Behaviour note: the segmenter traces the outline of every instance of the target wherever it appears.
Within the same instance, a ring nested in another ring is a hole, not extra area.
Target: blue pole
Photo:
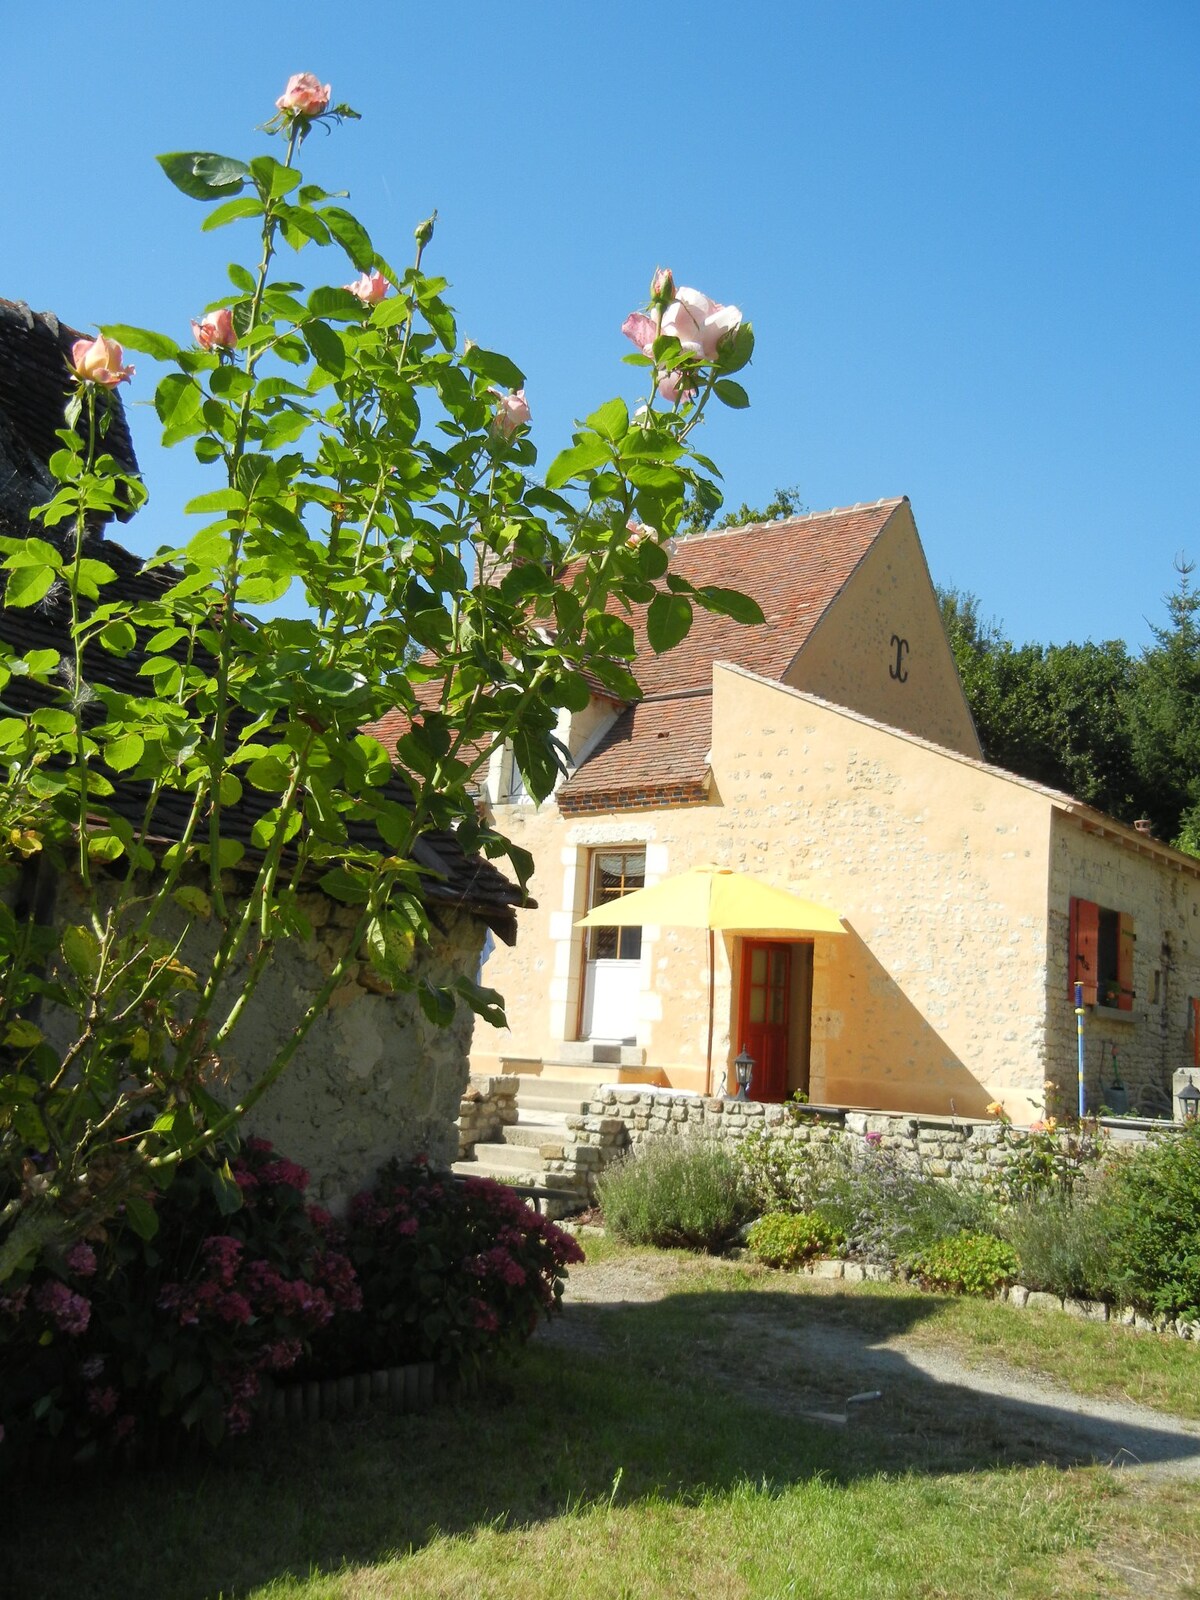
[[[1078,1064],[1078,1115],[1081,1120],[1085,1115],[1084,1043],[1084,1020],[1086,1012],[1083,1002],[1083,984],[1078,982],[1074,985],[1075,1011],[1077,1026]]]

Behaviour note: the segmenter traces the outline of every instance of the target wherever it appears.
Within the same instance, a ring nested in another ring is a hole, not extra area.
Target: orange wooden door
[[[755,1064],[749,1093],[752,1100],[777,1103],[784,1100],[788,1092],[789,1005],[791,984],[791,945],[784,943],[746,939],[743,944],[738,1030],[735,1041],[738,1052],[744,1049],[754,1058]]]

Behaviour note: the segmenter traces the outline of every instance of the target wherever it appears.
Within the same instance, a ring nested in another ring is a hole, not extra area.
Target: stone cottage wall
[[[393,1156],[403,1160],[424,1152],[437,1165],[449,1165],[458,1155],[456,1120],[467,1081],[473,1014],[461,1002],[451,1024],[443,1029],[427,1019],[412,993],[392,993],[365,960],[355,960],[283,1075],[244,1119],[243,1131],[266,1138],[312,1173],[311,1197],[337,1211]],[[317,893],[301,897],[301,908],[315,929],[309,942],[281,942],[213,1072],[209,1090],[229,1104],[255,1080],[321,986],[345,944],[356,918],[354,911]],[[415,952],[412,973],[440,985],[477,970],[485,925],[469,915],[439,912],[430,944]],[[158,932],[171,941],[186,933],[181,959],[201,973],[217,942],[214,928],[172,905]],[[85,907],[70,880],[60,883],[54,917],[62,924],[83,921]],[[59,1043],[70,1020],[46,1018],[47,1033]]]
[[[1076,1023],[1068,965],[1070,900],[1073,895],[1134,917],[1133,1007],[1128,1013],[1102,1005],[1088,1006],[1085,1021],[1085,1080],[1088,1110],[1099,1110],[1113,1076],[1114,1054],[1132,1106],[1168,1115],[1173,1072],[1194,1065],[1188,998],[1200,995],[1200,864],[1154,852],[1152,844],[1141,849],[1061,815],[1055,819],[1051,849],[1046,1079],[1056,1087],[1048,1094],[1051,1111],[1073,1111],[1077,1102],[1077,1056]]]

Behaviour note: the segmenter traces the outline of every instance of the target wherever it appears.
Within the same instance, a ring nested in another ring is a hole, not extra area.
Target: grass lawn
[[[7,1486],[0,1583],[3,1600],[367,1600],[435,1596],[514,1600],[779,1597],[1051,1597],[1200,1594],[1195,1485],[1071,1465],[1038,1437],[1005,1438],[1002,1419],[975,1418],[949,1397],[940,1405],[909,1403],[900,1384],[887,1422],[840,1429],[805,1420],[797,1408],[821,1376],[798,1368],[793,1340],[813,1321],[877,1341],[893,1333],[950,1344],[964,1356],[1060,1371],[1064,1379],[1175,1405],[1188,1369],[1175,1366],[1174,1343],[1053,1319],[878,1286],[817,1285],[735,1264],[621,1253],[599,1244],[578,1277],[626,1266],[671,1274],[665,1299],[616,1307],[577,1306],[554,1341],[537,1340],[501,1374],[488,1397],[416,1419],[383,1415],[261,1434],[216,1459],[150,1475],[103,1476],[50,1486]]]

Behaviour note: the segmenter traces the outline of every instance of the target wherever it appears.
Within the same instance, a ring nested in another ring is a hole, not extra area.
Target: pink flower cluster
[[[97,1269],[97,1258],[91,1246],[82,1241],[77,1243],[68,1250],[64,1258],[69,1271],[80,1277],[92,1277]]]
[[[34,1303],[61,1333],[74,1337],[80,1336],[86,1332],[90,1321],[91,1303],[87,1298],[74,1292],[58,1279],[49,1279],[38,1287],[34,1295]]]
[[[742,316],[739,308],[717,302],[696,290],[686,287],[676,289],[669,270],[660,268],[655,273],[651,288],[651,308],[649,314],[640,311],[629,314],[622,326],[622,332],[646,355],[652,357],[654,343],[658,337],[675,337],[685,352],[704,362],[716,362],[722,344],[741,324]],[[656,372],[658,392],[673,403],[694,393],[696,388],[682,369]]]

